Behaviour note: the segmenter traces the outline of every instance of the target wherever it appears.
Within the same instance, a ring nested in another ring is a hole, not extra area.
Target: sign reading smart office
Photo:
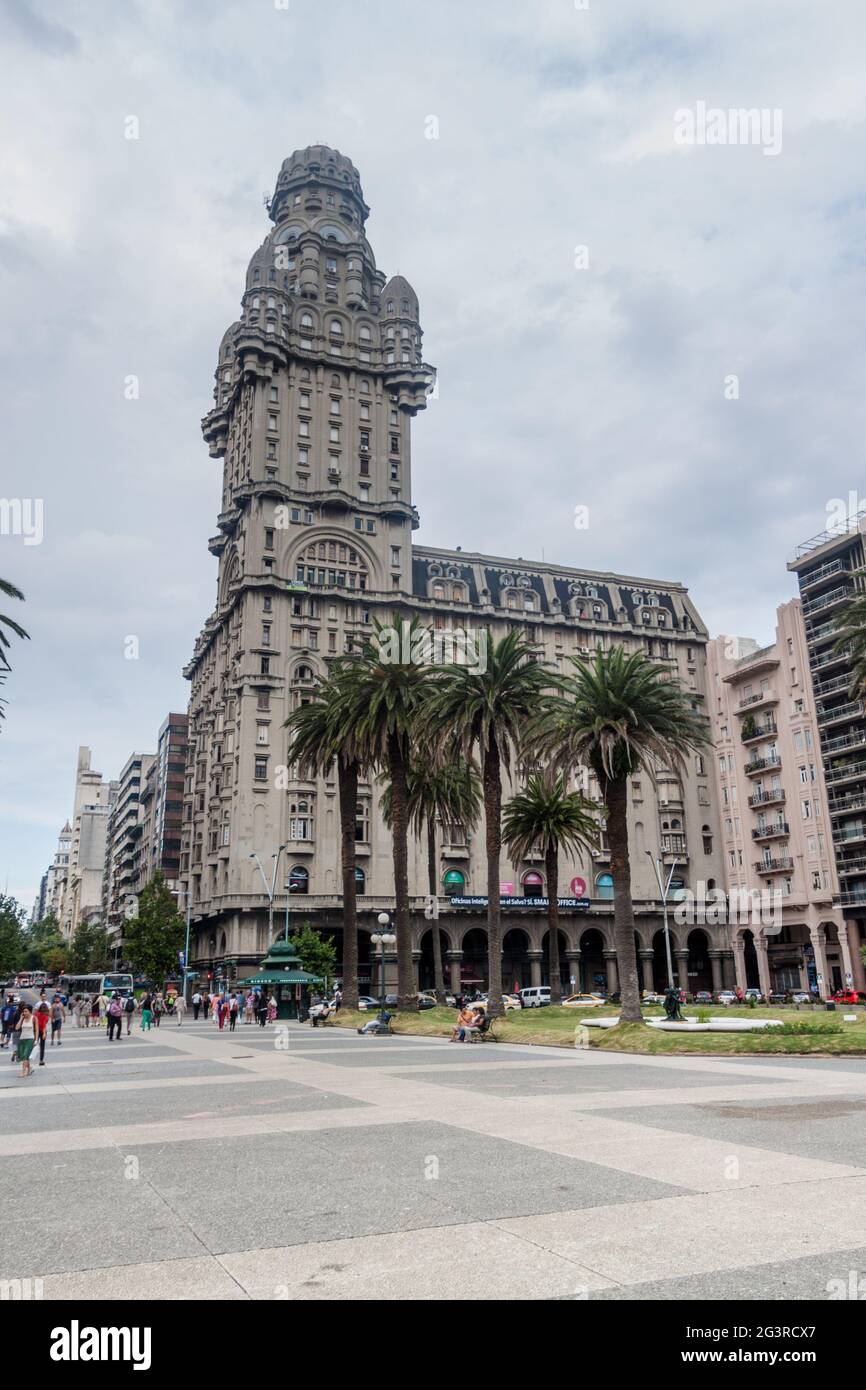
[[[503,910],[536,909],[548,909],[549,901],[548,897],[501,896],[500,903]],[[449,901],[450,906],[456,908],[487,908],[489,900],[487,896],[452,896]],[[590,907],[590,898],[562,898],[557,899],[560,910],[587,911]]]

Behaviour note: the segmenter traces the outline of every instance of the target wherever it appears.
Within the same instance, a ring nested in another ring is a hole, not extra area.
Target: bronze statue
[[[664,1003],[665,1015],[669,1021],[683,1021],[683,1017],[680,1004],[680,990],[669,986],[664,992]]]

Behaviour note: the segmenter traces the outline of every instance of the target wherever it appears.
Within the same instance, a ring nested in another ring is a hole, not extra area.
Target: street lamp
[[[186,1002],[189,964],[190,921],[191,915],[191,897],[190,884],[185,887],[179,884],[176,890],[179,897],[184,894],[186,898],[186,918],[185,945],[183,963],[183,997]]]
[[[389,931],[390,919],[388,912],[380,912],[377,919],[380,928],[378,932],[371,934],[371,945],[381,945],[380,981],[381,985],[381,1008],[385,1008],[386,995],[385,986],[385,958],[386,946],[393,946],[396,942],[396,935]]]
[[[248,856],[257,863],[264,884],[269,903],[269,927],[268,948],[273,943],[273,919],[274,901],[279,863],[283,850],[287,848],[287,844],[281,844],[278,849],[271,857],[273,861],[273,870],[271,883],[269,884],[258,855],[255,851]]]
[[[675,867],[680,861],[675,854],[672,859],[671,866],[666,885],[663,886],[662,877],[662,859],[654,856],[650,850],[646,850],[646,855],[651,858],[663,906],[663,918],[669,988],[674,989],[674,983],[667,906],[667,897]]]

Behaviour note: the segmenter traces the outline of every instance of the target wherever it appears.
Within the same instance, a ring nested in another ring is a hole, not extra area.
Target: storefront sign
[[[525,897],[508,895],[500,898],[501,907],[506,910],[523,909],[547,909],[549,905],[548,897]],[[486,908],[488,904],[488,896],[455,896],[450,899],[450,906],[461,908]],[[558,898],[559,909],[584,911],[590,908],[590,899],[586,897],[576,898]]]

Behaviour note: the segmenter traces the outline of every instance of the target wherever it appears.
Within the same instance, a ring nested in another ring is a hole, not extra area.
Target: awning
[[[266,971],[256,976],[237,980],[237,984],[241,986],[267,984],[304,984],[323,983],[322,978],[302,971],[280,971]]]

